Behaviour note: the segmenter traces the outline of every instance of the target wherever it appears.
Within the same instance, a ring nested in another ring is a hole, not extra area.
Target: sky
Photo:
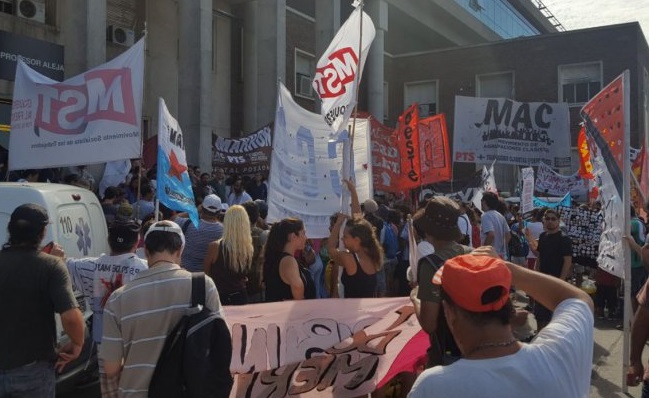
[[[649,0],[541,0],[558,20],[567,30],[571,30],[591,27],[638,21],[648,42],[649,42]]]

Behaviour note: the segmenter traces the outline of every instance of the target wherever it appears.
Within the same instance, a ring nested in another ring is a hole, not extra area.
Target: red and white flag
[[[335,133],[346,127],[357,100],[356,95],[357,87],[360,83],[363,68],[372,42],[375,36],[375,29],[371,19],[360,7],[356,7],[347,20],[341,27],[320,59],[317,64],[312,87],[322,101],[321,112],[325,120]],[[361,25],[362,27],[362,44],[361,41]],[[359,55],[359,46],[361,50]]]

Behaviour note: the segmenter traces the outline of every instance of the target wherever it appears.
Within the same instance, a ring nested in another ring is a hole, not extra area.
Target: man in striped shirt
[[[141,272],[131,281],[111,295],[104,309],[104,323],[102,344],[99,356],[103,360],[109,388],[102,392],[104,397],[147,397],[149,384],[167,336],[191,305],[191,273],[181,268],[179,264],[185,241],[181,228],[172,221],[161,221],[152,225],[145,236],[145,248],[149,269]],[[215,285],[211,278],[206,276],[206,306],[223,318],[223,312]]]

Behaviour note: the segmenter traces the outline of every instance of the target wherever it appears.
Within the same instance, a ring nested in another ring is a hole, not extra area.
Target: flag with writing
[[[580,168],[578,173],[582,178],[587,179],[593,179],[594,177],[592,174],[593,167],[591,162],[589,144],[586,137],[585,129],[582,125],[578,137],[578,147],[580,162]]]
[[[189,177],[185,151],[183,133],[177,121],[169,112],[163,99],[159,98],[159,107],[158,151],[157,162],[157,196],[160,203],[173,210],[187,212],[194,226],[198,227],[198,213],[195,203],[191,182]]]
[[[586,135],[593,144],[590,149],[594,175],[597,183],[604,216],[603,229],[599,248],[598,263],[599,267],[618,277],[625,278],[625,264],[629,264],[628,251],[622,239],[623,235],[628,235],[630,230],[628,216],[630,212],[630,184],[629,179],[631,174],[629,156],[629,71],[627,70],[591,99],[580,111],[585,124]]]
[[[144,71],[144,38],[122,54],[110,61],[62,82],[55,81],[33,70],[22,60],[18,60],[13,97],[9,151],[9,170],[93,164],[141,157],[141,130]]]
[[[370,17],[358,5],[341,27],[317,63],[312,86],[322,102],[320,112],[335,134],[347,127],[347,122],[357,101],[356,94],[368,52],[375,35],[375,29]]]
[[[445,115],[444,113],[424,118],[419,120],[418,129],[420,156],[420,166],[423,185],[433,184],[442,181],[449,181],[452,177],[452,165],[450,159],[450,155],[448,138]]]
[[[413,104],[400,116],[397,129],[398,133],[398,144],[400,157],[401,175],[399,186],[401,191],[415,188],[421,186],[422,180],[420,161],[419,141],[419,113],[417,104]]]

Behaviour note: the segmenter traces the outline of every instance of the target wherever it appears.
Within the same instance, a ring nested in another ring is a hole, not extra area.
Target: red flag
[[[425,118],[420,120],[418,126],[420,157],[421,176],[423,185],[446,181],[450,181],[452,171],[451,167],[449,147],[445,116],[443,113],[435,116]]]
[[[419,122],[418,108],[417,104],[413,104],[399,117],[398,134],[398,139],[399,151],[401,159],[401,180],[399,186],[400,190],[405,190],[419,187],[422,183],[421,178],[420,159],[418,126]]]
[[[591,162],[589,146],[587,141],[584,127],[582,126],[579,132],[578,139],[578,148],[580,160],[580,168],[578,173],[582,178],[587,179],[593,179],[594,177],[592,174],[593,167]]]
[[[375,190],[391,192],[399,191],[400,167],[400,158],[398,148],[398,137],[394,128],[389,128],[385,126],[372,117],[369,116],[371,133],[371,141],[373,186]]]

